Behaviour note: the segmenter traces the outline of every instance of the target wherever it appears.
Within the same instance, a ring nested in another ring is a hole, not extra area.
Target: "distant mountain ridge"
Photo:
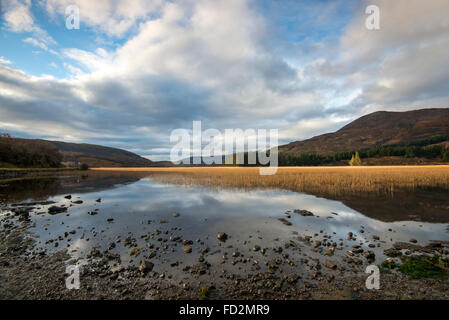
[[[383,146],[425,139],[437,136],[449,134],[449,108],[433,109],[424,109],[401,112],[379,111],[363,116],[343,127],[338,131],[321,135],[302,141],[293,142],[279,147],[280,152],[293,153],[302,153],[322,155],[330,155],[341,152],[346,152],[379,146]]]

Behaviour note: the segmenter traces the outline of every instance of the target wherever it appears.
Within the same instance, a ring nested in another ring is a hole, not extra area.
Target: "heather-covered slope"
[[[280,147],[281,151],[285,152],[329,155],[337,153],[393,144],[425,139],[442,135],[449,134],[449,108],[443,109],[426,109],[403,112],[393,112],[381,111],[369,114],[358,119],[345,126],[336,132],[320,135],[307,140],[293,142]]]

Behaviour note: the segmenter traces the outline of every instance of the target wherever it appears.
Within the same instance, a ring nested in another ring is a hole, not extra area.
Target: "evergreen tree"
[[[361,166],[362,164],[361,157],[360,159],[359,152],[356,152],[355,159],[355,165],[357,166]]]
[[[442,161],[445,162],[449,162],[449,148],[446,148],[443,152],[442,157]]]
[[[350,161],[349,160],[349,165],[351,166],[355,166],[354,165],[355,158],[353,154],[352,157]]]
[[[362,164],[362,162],[360,156],[358,152],[357,151],[355,155],[352,155],[352,157],[349,163],[352,166],[361,166]]]

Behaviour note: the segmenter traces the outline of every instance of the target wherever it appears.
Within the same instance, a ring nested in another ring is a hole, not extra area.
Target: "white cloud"
[[[314,93],[300,90],[296,70],[287,65],[281,58],[275,56],[264,44],[265,25],[262,17],[254,13],[245,1],[205,1],[186,1],[175,4],[171,3],[164,7],[161,17],[141,24],[138,34],[130,39],[113,54],[104,51],[88,52],[76,49],[64,49],[64,54],[89,70],[80,80],[106,83],[111,78],[120,83],[135,97],[143,97],[150,94],[153,89],[147,86],[142,86],[146,79],[157,77],[172,79],[213,92],[208,101],[209,108],[221,113],[239,113],[261,118],[287,111],[292,108],[305,108],[315,103],[317,97]],[[93,93],[97,103],[102,103],[102,96]],[[147,104],[151,104],[151,100],[147,100]]]
[[[78,49],[72,48],[70,49],[65,49],[62,51],[63,55],[70,59],[74,60],[89,71],[91,72],[100,71],[104,71],[107,69],[113,69],[113,64],[111,54],[99,47],[95,52],[90,52]]]
[[[48,47],[48,46],[45,40],[38,40],[38,39],[31,37],[29,37],[22,40],[25,43],[27,43],[46,51],[52,54],[57,55],[59,54],[54,50]]]
[[[34,21],[32,15],[30,11],[31,4],[31,0],[11,0],[2,2],[4,12],[3,17],[6,25],[11,31],[16,32],[21,32],[25,31],[29,32],[33,31],[34,25]]]
[[[0,64],[7,65],[13,64],[12,63],[10,60],[6,59],[2,56],[0,56]]]
[[[31,0],[10,0],[2,2],[3,8],[3,17],[5,25],[9,31],[20,33],[25,32],[32,33],[35,37],[26,39],[24,41],[40,47],[45,47],[48,51],[48,45],[52,45],[56,44],[55,40],[44,30],[35,23],[34,18],[31,12],[32,3]]]
[[[368,63],[377,61],[386,55],[390,54],[392,50],[403,48],[414,49],[426,43],[431,43],[440,39],[447,39],[449,32],[449,2],[445,0],[432,0],[424,2],[420,0],[397,0],[393,1],[385,0],[364,0],[360,10],[342,38],[342,56],[346,59],[355,62]],[[365,20],[367,16],[364,12],[364,7],[375,4],[380,8],[380,30],[368,30],[365,26]]]
[[[330,83],[332,88],[328,93],[327,104],[340,114],[349,113],[360,115],[379,110],[405,110],[415,108],[448,107],[449,75],[446,71],[449,63],[446,57],[449,50],[449,2],[444,0],[433,0],[425,2],[417,0],[364,0],[340,38],[340,43],[331,54],[322,53],[322,57],[309,66],[308,72],[322,79],[322,83]],[[380,7],[380,30],[368,30],[365,26],[365,7],[373,4]],[[345,96],[352,98],[344,102]]]
[[[80,20],[81,24],[96,28],[97,30],[105,33],[111,36],[122,36],[140,21],[147,18],[152,13],[156,13],[163,1],[159,0],[135,0],[131,1],[109,0],[43,0],[42,5],[53,18],[56,14],[65,15],[66,8],[70,5],[77,5],[80,10]]]

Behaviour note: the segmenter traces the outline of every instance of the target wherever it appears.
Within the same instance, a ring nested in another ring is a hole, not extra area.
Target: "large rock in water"
[[[53,215],[56,214],[68,211],[66,207],[52,206],[48,209],[48,213]]]
[[[315,215],[311,212],[306,210],[302,210],[296,209],[295,208],[294,213],[299,214],[302,216],[313,216]]]

